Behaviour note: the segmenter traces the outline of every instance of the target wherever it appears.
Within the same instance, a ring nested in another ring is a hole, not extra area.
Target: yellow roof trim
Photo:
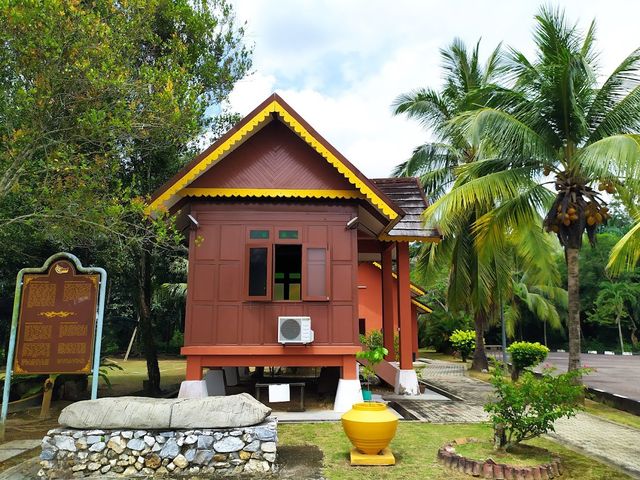
[[[310,189],[263,189],[241,188],[182,188],[177,194],[183,197],[189,196],[204,197],[262,197],[275,198],[279,197],[294,198],[328,198],[333,199],[338,198],[342,199],[365,198],[361,192],[354,190],[332,190]]]
[[[272,112],[277,112],[281,117],[303,140],[332,165],[374,205],[389,219],[393,220],[398,217],[398,213],[378,196],[317,139],[281,105],[277,101],[273,100],[217,148],[211,152],[183,176],[172,185],[145,209],[146,214],[150,214],[155,210],[160,210],[164,208],[164,204],[168,199],[177,194],[208,168],[221,160],[225,153],[263,122],[268,119]]]
[[[378,239],[383,241],[400,242],[422,242],[439,243],[442,239],[438,236],[427,237],[409,236],[391,236],[384,233],[379,235]]]
[[[420,295],[424,295],[427,293],[421,289],[411,282],[410,283],[410,289],[414,291],[416,293]],[[381,263],[373,261],[372,264],[379,269],[382,269]],[[392,271],[392,274],[393,278],[397,279],[398,278],[396,273]]]
[[[420,302],[414,299],[412,299],[411,302],[419,308],[423,309],[424,310],[428,313],[432,313],[432,309]]]

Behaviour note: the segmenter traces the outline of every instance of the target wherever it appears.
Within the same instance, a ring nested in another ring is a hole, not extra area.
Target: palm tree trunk
[[[568,322],[569,352],[568,371],[575,370],[580,368],[581,341],[580,336],[580,308],[579,285],[579,249],[575,248],[566,248],[566,257],[568,277]]]
[[[622,333],[621,324],[621,316],[622,315],[618,314],[616,321],[618,328],[619,337],[621,349],[621,353],[624,354],[624,345]]]
[[[485,350],[484,341],[484,336],[485,316],[484,312],[480,311],[475,313],[474,321],[475,323],[475,348],[471,369],[477,371],[488,370],[488,362]]]

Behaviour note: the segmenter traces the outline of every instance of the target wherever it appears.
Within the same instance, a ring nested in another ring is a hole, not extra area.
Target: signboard
[[[98,274],[88,274],[78,273],[72,262],[62,258],[51,264],[46,274],[24,274],[21,295],[15,358],[13,368],[14,374],[22,374],[91,373],[95,328],[96,312],[100,278]]]
[[[4,436],[4,428],[7,416],[11,379],[13,374],[50,374],[49,380],[45,384],[45,394],[43,401],[43,413],[46,409],[47,399],[51,399],[51,389],[57,373],[92,374],[91,399],[97,399],[103,314],[107,275],[103,268],[84,268],[77,257],[68,253],[59,253],[50,257],[41,268],[23,268],[17,275],[14,303],[0,416],[0,441]],[[46,387],[49,381],[49,392]]]

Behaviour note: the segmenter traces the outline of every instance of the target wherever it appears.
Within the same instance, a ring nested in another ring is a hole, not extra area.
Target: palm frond
[[[623,180],[630,179],[637,179],[640,175],[640,135],[628,134],[620,134],[607,137],[597,141],[579,150],[575,157],[575,162],[579,167],[580,173],[588,178],[603,179],[617,177]]]
[[[637,267],[640,260],[640,220],[632,229],[627,232],[613,248],[611,252],[609,261],[606,268],[613,275],[618,275],[625,271],[630,271]]]

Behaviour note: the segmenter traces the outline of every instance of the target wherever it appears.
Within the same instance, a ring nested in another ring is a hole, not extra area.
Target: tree
[[[180,236],[162,216],[154,221],[143,215],[145,198],[174,173],[196,152],[200,138],[214,136],[236,118],[225,112],[223,103],[234,84],[250,70],[250,50],[243,45],[244,30],[236,25],[231,5],[225,0],[190,2],[186,0],[134,0],[123,3],[110,0],[96,0],[80,3],[69,0],[55,0],[34,8],[30,3],[17,0],[1,4],[0,16],[6,24],[0,31],[0,82],[4,93],[0,102],[0,230],[22,224],[21,236],[11,237],[14,242],[26,239],[31,230],[43,230],[45,238],[70,249],[88,247],[91,252],[107,250],[111,268],[127,278],[130,296],[139,317],[149,376],[149,393],[158,393],[160,385],[152,307],[154,263],[180,253]],[[209,116],[215,105],[223,114]]]
[[[460,130],[449,128],[450,121],[456,116],[485,104],[497,78],[502,70],[500,45],[492,52],[483,66],[479,60],[479,41],[470,53],[461,40],[455,39],[449,47],[441,50],[445,84],[440,92],[429,88],[416,90],[399,96],[393,103],[394,114],[417,120],[435,134],[437,140],[417,147],[409,160],[399,165],[392,173],[396,176],[418,176],[429,199],[434,200],[441,197],[455,180],[455,169],[459,166],[476,160],[477,151]],[[469,310],[473,313],[476,338],[472,369],[479,370],[488,368],[483,336],[492,307],[490,299],[491,285],[486,265],[481,265],[479,255],[475,248],[470,228],[477,217],[477,212],[471,211],[449,219],[447,233],[439,246],[428,245],[422,248],[418,268],[424,272],[428,269],[439,268],[450,259],[450,274],[447,300],[448,308],[453,311]],[[439,265],[432,264],[437,252]]]
[[[614,282],[609,281],[600,283],[600,290],[596,299],[594,311],[589,313],[589,321],[604,325],[617,325],[621,352],[625,352],[622,330],[622,323],[625,322],[631,332],[631,339],[634,346],[638,345],[638,340],[636,334],[638,328],[636,315],[640,312],[640,284],[626,281]]]
[[[513,80],[513,87],[496,93],[496,106],[485,107],[461,114],[455,121],[455,130],[461,129],[480,144],[480,160],[463,166],[458,170],[458,184],[432,207],[445,217],[465,206],[484,202],[493,204],[494,208],[475,223],[478,229],[508,228],[515,230],[545,211],[544,228],[556,234],[564,250],[568,273],[568,297],[569,370],[578,369],[580,364],[580,309],[578,256],[585,232],[593,243],[597,227],[606,222],[609,212],[596,187],[613,194],[629,179],[637,178],[640,171],[640,138],[636,135],[640,122],[640,49],[631,53],[600,87],[597,83],[598,75],[595,48],[595,22],[584,33],[567,22],[562,11],[544,7],[536,17],[534,40],[537,50],[536,56],[532,61],[519,51],[511,50],[508,59],[509,74]],[[554,185],[556,192],[550,202],[547,184]]]

